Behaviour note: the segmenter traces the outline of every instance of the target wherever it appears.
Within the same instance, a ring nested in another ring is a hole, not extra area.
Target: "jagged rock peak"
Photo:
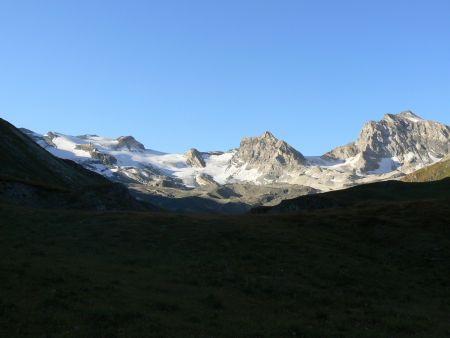
[[[130,151],[141,151],[145,150],[145,149],[144,145],[139,142],[132,136],[122,136],[117,139],[118,143],[117,144],[114,148],[117,150],[122,150],[126,149]]]
[[[432,163],[448,154],[449,150],[450,136],[450,127],[440,123],[424,120],[408,110],[399,114],[386,114],[382,120],[376,122],[370,121],[364,125],[357,140],[351,145],[344,147],[336,148],[325,156],[344,160],[357,155],[361,155],[356,165],[362,172],[370,172],[380,169],[380,163],[392,161],[394,167],[398,167],[400,165],[405,168],[411,168]]]
[[[278,139],[269,131],[265,131],[260,137],[260,138],[270,140],[278,141]]]
[[[201,154],[197,149],[193,148],[190,148],[186,153],[186,162],[188,166],[195,167],[202,167],[202,168],[206,166],[206,164]]]
[[[231,161],[237,165],[246,165],[247,170],[254,168],[263,173],[269,173],[274,176],[281,175],[285,168],[297,169],[307,163],[303,155],[288,144],[285,141],[279,140],[269,132],[265,132],[260,137],[249,137],[241,139],[241,144]]]

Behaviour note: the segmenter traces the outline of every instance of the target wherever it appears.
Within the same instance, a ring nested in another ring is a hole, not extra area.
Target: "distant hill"
[[[252,210],[253,213],[276,213],[295,212],[305,210],[350,207],[357,209],[358,207],[377,204],[393,204],[397,203],[441,199],[450,199],[450,178],[442,180],[431,182],[412,183],[397,181],[389,181],[373,183],[336,191],[311,195],[302,196],[297,198],[286,200],[275,206],[271,207],[260,207]]]
[[[119,184],[111,182],[102,176],[86,169],[72,161],[60,159],[52,155],[37,144],[31,139],[5,120],[0,119],[0,201],[8,203],[40,207],[58,208],[62,207],[96,209],[158,209],[149,205],[145,206],[133,198],[125,187]]]
[[[408,182],[426,182],[440,180],[445,178],[450,177],[450,157],[447,157],[439,162],[421,169],[408,175],[403,178],[403,181]]]

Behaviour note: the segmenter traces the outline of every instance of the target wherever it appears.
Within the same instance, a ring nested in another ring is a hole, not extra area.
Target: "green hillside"
[[[408,175],[403,178],[403,181],[408,182],[426,182],[440,180],[445,178],[450,177],[450,157],[449,159],[445,159],[439,162],[421,169]]]

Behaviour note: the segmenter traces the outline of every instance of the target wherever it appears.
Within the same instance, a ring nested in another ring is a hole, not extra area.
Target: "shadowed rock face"
[[[242,139],[238,150],[231,160],[233,164],[242,165],[246,165],[246,169],[257,169],[264,174],[269,174],[274,177],[282,175],[284,170],[294,170],[305,165],[306,161],[303,155],[285,142],[276,138],[270,133],[270,132],[266,132],[259,137],[252,137]]]
[[[441,158],[449,154],[450,132],[450,127],[436,122],[424,120],[419,117],[410,111],[406,111],[396,115],[390,114],[386,114],[380,122],[370,121],[363,126],[358,138],[355,142],[345,146],[339,147],[324,155],[327,158],[346,160],[357,155],[361,155],[357,162],[357,166],[362,172],[366,172],[378,169],[380,161],[384,158],[394,158],[405,167],[414,166],[420,163],[433,163],[437,158]]]
[[[122,136],[117,139],[118,143],[115,147],[116,150],[122,150],[137,151],[141,151],[145,150],[145,149],[144,145],[137,141],[134,137],[130,136]]]
[[[200,167],[202,168],[206,166],[204,159],[203,159],[201,154],[197,149],[193,148],[190,148],[186,153],[186,162],[188,166],[193,167]]]

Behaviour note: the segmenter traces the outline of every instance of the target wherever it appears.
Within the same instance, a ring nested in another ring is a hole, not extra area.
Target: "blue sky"
[[[307,155],[319,154],[355,139],[364,121],[380,119],[384,113],[395,113],[410,109],[423,117],[450,124],[450,2],[446,0],[309,1],[289,0],[164,1],[0,0],[0,116],[15,124],[40,132],[52,130],[70,134],[94,133],[112,137],[131,134],[150,148],[171,152],[182,152],[193,146],[203,150],[227,149],[238,146],[241,137],[257,135],[268,129]]]

